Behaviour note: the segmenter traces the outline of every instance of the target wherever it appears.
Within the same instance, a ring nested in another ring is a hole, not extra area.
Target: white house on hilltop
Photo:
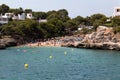
[[[14,20],[18,20],[20,18],[18,16],[14,15],[13,15],[12,19]]]
[[[19,21],[20,20],[25,20],[25,13],[20,13],[22,14],[18,14]]]
[[[4,24],[8,23],[8,18],[0,16],[0,24]]]
[[[32,13],[26,13],[28,14],[23,13],[15,15],[14,13],[5,13],[3,16],[1,13],[0,18],[0,24],[7,24],[8,23],[10,18],[12,18],[14,20],[25,20],[25,18],[32,19],[33,19]]]
[[[27,13],[27,14],[26,18],[31,19],[33,19],[32,13]]]
[[[11,18],[13,15],[13,13],[5,13],[3,16],[1,13],[0,18],[0,24],[4,24],[8,23],[10,17]]]
[[[15,20],[25,20],[25,16],[26,18],[25,13],[20,13],[22,14],[14,15],[13,15],[12,19]]]
[[[39,23],[42,22],[47,22],[47,19],[39,19],[38,23],[39,21]]]
[[[118,16],[120,16],[120,7],[115,7],[114,10],[113,17]]]
[[[14,13],[5,13],[3,16],[1,13],[0,18],[0,24],[7,24],[8,23],[10,18],[12,18],[12,20],[25,20],[26,18],[31,19],[33,19],[34,18],[32,14],[33,13],[25,13],[27,14],[23,13],[15,15]],[[47,22],[47,19],[39,19],[38,22]]]
[[[6,13],[4,15],[0,15],[3,17],[6,18],[10,18],[15,14],[13,13]]]

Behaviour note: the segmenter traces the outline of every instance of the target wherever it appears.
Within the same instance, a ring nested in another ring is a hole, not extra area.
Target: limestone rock
[[[8,47],[11,46],[16,46],[17,44],[18,43],[14,40],[16,39],[10,38],[4,38],[5,45]]]
[[[15,39],[11,38],[3,38],[1,39],[0,40],[0,48],[3,49],[5,48],[3,47],[7,47],[16,46],[17,45],[17,41],[16,43]]]
[[[6,47],[6,45],[4,44],[0,44],[0,49],[5,49]]]

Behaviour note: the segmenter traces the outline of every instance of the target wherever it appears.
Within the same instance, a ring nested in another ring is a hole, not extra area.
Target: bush
[[[82,34],[88,34],[94,31],[92,29],[84,28],[79,32]]]
[[[103,26],[112,27],[114,25],[111,23],[107,23]]]
[[[120,33],[120,26],[118,26],[116,27],[113,28],[114,33]]]

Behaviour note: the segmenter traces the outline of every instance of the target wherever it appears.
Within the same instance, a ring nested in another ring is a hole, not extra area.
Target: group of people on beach
[[[43,40],[39,40],[31,41],[25,44],[25,46],[56,46],[60,47],[61,45],[68,44],[75,44],[73,43],[78,42],[82,40],[83,38],[84,37],[74,36],[66,36],[64,37],[59,37],[48,39]]]

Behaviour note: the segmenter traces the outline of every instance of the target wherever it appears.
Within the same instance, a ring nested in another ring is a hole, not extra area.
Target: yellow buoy
[[[24,64],[24,68],[27,69],[28,69],[28,64]]]
[[[67,53],[65,50],[64,54],[66,55]]]
[[[49,56],[50,59],[54,58],[52,57],[54,56]]]

